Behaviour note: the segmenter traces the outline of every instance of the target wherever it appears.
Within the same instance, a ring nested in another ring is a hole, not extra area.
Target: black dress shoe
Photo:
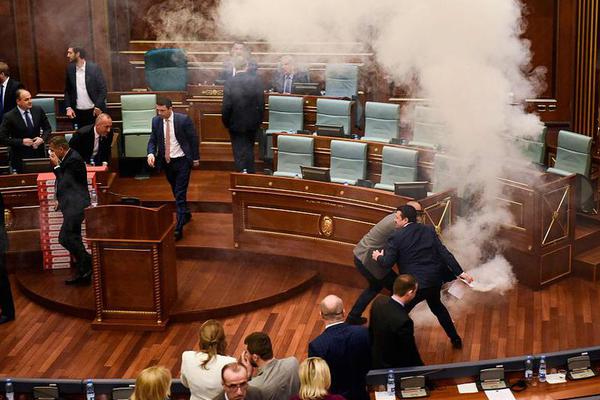
[[[461,338],[451,339],[452,347],[455,349],[462,349],[463,345]]]
[[[78,275],[64,281],[65,284],[68,285],[75,285],[80,283],[82,279],[83,278],[79,275]]]
[[[174,235],[175,242],[176,241],[178,241],[182,239],[183,237],[183,230],[175,230]]]
[[[0,324],[3,324],[14,320],[14,317],[2,316],[0,316]]]
[[[188,223],[192,220],[192,213],[190,212],[188,212],[184,214],[183,225],[184,223],[184,225]]]
[[[368,320],[364,317],[347,316],[346,323],[353,325],[364,325],[367,321]]]

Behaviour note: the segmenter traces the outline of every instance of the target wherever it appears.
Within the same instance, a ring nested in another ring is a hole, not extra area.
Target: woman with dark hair
[[[199,331],[199,351],[187,351],[182,354],[181,379],[183,385],[189,388],[191,393],[190,400],[211,400],[222,391],[221,371],[224,366],[237,360],[224,354],[227,346],[224,330],[222,325],[219,321],[210,319],[202,324]]]

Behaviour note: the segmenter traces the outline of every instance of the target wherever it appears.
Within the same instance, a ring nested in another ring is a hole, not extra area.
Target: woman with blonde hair
[[[329,367],[325,360],[319,357],[309,357],[302,362],[299,367],[300,387],[299,394],[291,398],[291,400],[345,400],[344,396],[328,393],[331,383],[331,377]]]
[[[166,400],[170,394],[171,380],[171,374],[169,370],[161,366],[154,366],[145,369],[139,374],[136,380],[134,392],[130,399],[131,400]]]
[[[191,395],[190,400],[211,400],[222,391],[221,371],[224,366],[237,360],[224,354],[227,346],[225,334],[222,324],[218,320],[211,319],[202,324],[199,331],[199,351],[187,351],[182,354],[181,377],[182,384],[190,389]]]

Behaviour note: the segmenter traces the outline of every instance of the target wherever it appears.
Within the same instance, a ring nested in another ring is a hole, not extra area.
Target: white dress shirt
[[[100,135],[97,133],[96,128],[94,125],[94,143],[92,155],[92,159],[94,159],[98,153],[99,147],[99,145]]]
[[[171,115],[168,119],[163,119],[163,133],[166,141],[166,134],[167,124],[171,125],[170,126],[170,158],[172,159],[186,156],[176,138],[175,134],[174,125],[174,115],[172,112]],[[165,144],[165,150],[166,148],[166,143]]]
[[[77,109],[82,110],[88,110],[94,108],[94,104],[88,94],[86,86],[85,78],[85,74],[86,62],[80,67],[76,65],[76,84],[77,98],[76,105]]]
[[[20,113],[25,124],[26,127],[27,125],[27,120],[25,115],[25,111],[29,113],[29,117],[31,121],[32,125],[33,124],[33,120],[32,116],[31,111],[30,109],[26,110],[24,110],[20,107],[19,106],[17,107]]]

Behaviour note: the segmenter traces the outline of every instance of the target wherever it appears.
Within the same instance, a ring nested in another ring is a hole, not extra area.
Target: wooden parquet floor
[[[505,357],[533,353],[548,352],[600,344],[600,293],[599,286],[576,278],[570,278],[561,281],[544,290],[535,292],[520,286],[500,297],[487,294],[475,294],[461,304],[450,304],[451,312],[464,341],[463,350],[453,350],[437,322],[427,323],[431,318],[427,308],[415,317],[417,343],[426,364],[433,364]],[[142,369],[150,365],[159,364],[167,366],[176,377],[179,372],[182,351],[196,348],[197,332],[201,322],[172,324],[165,332],[133,332],[95,331],[91,329],[88,321],[51,312],[28,300],[13,286],[17,310],[17,320],[0,326],[0,375],[17,377],[82,378],[133,378]],[[308,342],[322,331],[323,325],[319,319],[318,302],[327,294],[334,293],[342,297],[348,309],[359,294],[359,290],[330,283],[320,283],[286,301],[251,312],[222,319],[228,339],[228,353],[238,356],[243,346],[243,339],[250,332],[260,330],[268,332],[273,339],[276,357],[292,355],[302,359],[306,356]]]

